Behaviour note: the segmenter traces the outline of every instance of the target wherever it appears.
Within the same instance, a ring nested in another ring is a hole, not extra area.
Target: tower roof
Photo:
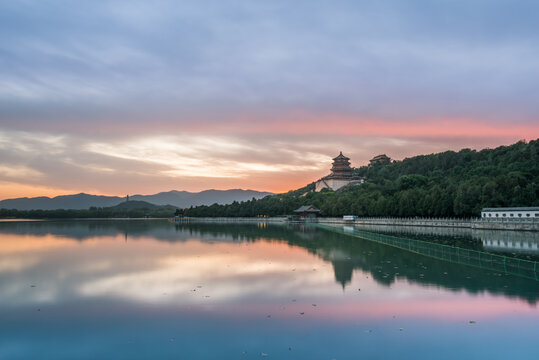
[[[373,158],[372,160],[384,159],[388,158],[386,154],[382,154],[378,155],[374,157]]]
[[[339,155],[336,157],[332,159],[334,160],[350,160],[350,159],[342,154],[342,150]]]

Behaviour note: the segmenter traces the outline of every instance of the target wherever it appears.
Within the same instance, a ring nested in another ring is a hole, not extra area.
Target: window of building
[[[503,213],[502,216],[505,217],[506,217],[506,213]]]
[[[519,212],[518,217],[522,217],[522,214],[520,213]]]
[[[510,217],[513,217],[515,215],[512,213],[510,213]]]

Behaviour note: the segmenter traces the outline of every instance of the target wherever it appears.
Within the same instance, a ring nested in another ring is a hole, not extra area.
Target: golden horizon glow
[[[222,123],[211,124],[202,122],[182,125],[182,131],[175,135],[178,124],[164,122],[157,128],[146,127],[146,134],[132,133],[107,137],[77,134],[55,134],[0,130],[0,147],[10,162],[0,164],[0,199],[26,197],[70,195],[82,192],[96,195],[119,196],[139,194],[152,194],[173,190],[191,191],[241,189],[282,193],[302,187],[328,174],[332,158],[341,150],[351,158],[353,167],[365,166],[373,156],[383,153],[397,160],[412,156],[451,150],[457,151],[466,147],[477,149],[511,144],[523,138],[530,140],[539,137],[539,123],[495,124],[480,119],[448,118],[407,122],[386,121],[379,119],[337,115],[291,113],[280,118],[265,121],[242,117]],[[163,135],[159,129],[170,125],[170,135]]]
[[[102,193],[94,188],[80,189],[75,189],[71,190],[67,189],[61,189],[45,186],[30,185],[4,181],[0,181],[0,200],[27,197],[29,198],[34,197],[52,197],[76,194],[81,192],[90,193],[94,195],[111,196],[117,196],[116,194]]]

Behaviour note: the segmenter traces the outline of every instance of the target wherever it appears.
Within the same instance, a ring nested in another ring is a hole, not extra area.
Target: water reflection
[[[515,231],[489,230],[465,228],[423,227],[411,226],[364,225],[363,225],[360,225],[355,228],[379,233],[404,236],[415,239],[429,241],[481,251],[484,251],[506,255],[516,255],[519,257],[528,259],[539,260],[539,233],[530,231]]]
[[[10,258],[2,257],[0,267],[3,271],[19,272],[36,267],[40,260],[39,271],[50,271],[48,278],[62,277],[66,279],[76,276],[74,281],[78,292],[84,296],[94,296],[112,292],[121,285],[121,294],[131,298],[139,294],[143,298],[162,298],[162,294],[148,290],[155,287],[152,279],[167,279],[159,286],[171,293],[183,293],[192,289],[188,277],[205,280],[223,272],[227,279],[239,279],[232,282],[245,284],[254,279],[248,276],[254,270],[267,275],[265,287],[286,292],[289,288],[282,288],[282,284],[274,284],[270,274],[290,271],[293,266],[296,275],[301,273],[303,283],[315,284],[321,275],[313,273],[311,263],[300,264],[296,256],[302,248],[332,266],[335,281],[343,290],[351,284],[354,271],[359,270],[369,274],[379,285],[390,286],[399,278],[425,286],[435,285],[454,291],[464,290],[473,294],[484,292],[522,298],[534,305],[539,297],[539,284],[533,281],[433,259],[372,242],[348,237],[302,225],[291,226],[250,224],[182,224],[172,225],[159,221],[91,221],[87,222],[41,222],[1,224],[2,240],[0,254],[10,254]],[[416,234],[465,234],[464,229],[411,228],[406,230]],[[240,296],[239,290],[220,278],[214,288],[223,298],[225,294]],[[187,242],[181,249],[181,254],[175,254],[172,247],[149,245],[150,240],[168,243]],[[225,243],[257,243],[253,248],[229,247]],[[84,252],[73,252],[77,242],[85,242]],[[119,239],[137,244],[144,248],[143,253],[138,246],[123,246]],[[255,283],[241,288],[253,289],[253,294],[261,291]],[[286,252],[270,243],[290,244]],[[4,301],[14,290],[3,289]],[[481,236],[499,236],[482,230]],[[47,253],[49,258],[39,259],[38,253]],[[48,294],[41,298],[52,297],[53,290],[49,287]],[[65,268],[70,268],[70,274],[63,273]],[[63,281],[61,286],[68,286],[68,282]],[[20,301],[17,295],[12,301]],[[25,253],[18,257],[14,253]],[[534,235],[524,234],[531,239]],[[273,261],[267,260],[271,254]],[[57,296],[65,298],[65,293]]]
[[[421,358],[445,358],[438,353],[449,342],[462,341],[471,336],[475,341],[462,349],[447,348],[447,358],[462,357],[462,351],[495,339],[509,339],[520,348],[519,358],[532,358],[532,340],[539,316],[536,306],[539,290],[537,282],[428,258],[376,243],[304,226],[209,224],[172,224],[162,221],[53,221],[0,223],[0,358],[126,358],[219,358],[223,359],[260,358],[262,353],[281,359],[356,359],[359,355],[386,358],[413,352],[425,343],[436,344],[436,349],[425,349]],[[484,353],[494,358],[504,353],[501,341]],[[471,328],[471,319],[490,326]],[[507,335],[508,328],[521,337]],[[504,324],[496,331],[496,323]]]

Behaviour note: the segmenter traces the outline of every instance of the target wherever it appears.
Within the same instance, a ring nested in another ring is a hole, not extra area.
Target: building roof
[[[301,213],[307,212],[308,213],[317,213],[321,211],[312,205],[305,205],[293,211],[299,213]]]
[[[349,160],[351,159],[347,157],[342,154],[342,150],[339,155],[336,157],[332,159],[335,160]]]
[[[370,161],[385,160],[390,158],[385,154],[380,154],[382,155],[378,155],[372,158]]]
[[[482,212],[490,212],[509,211],[539,211],[539,207],[509,207],[503,208],[505,207],[501,207],[499,208],[484,208],[483,207]]]

